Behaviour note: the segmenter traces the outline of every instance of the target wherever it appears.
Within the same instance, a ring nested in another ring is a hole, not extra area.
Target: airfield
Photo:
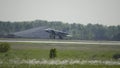
[[[31,43],[53,43],[64,44],[62,43],[67,44],[93,44],[106,45],[120,45],[120,41],[95,41],[81,40],[56,40],[46,39],[48,40],[44,39],[14,39],[6,38],[8,39],[2,38],[1,37],[0,42],[18,42]]]
[[[7,67],[16,68],[16,67],[23,68],[37,68],[41,67],[46,68],[80,68],[119,68],[120,66],[120,59],[116,60],[112,58],[114,54],[120,54],[120,41],[97,41],[79,40],[60,40],[42,39],[34,39],[16,38],[0,38],[0,42],[7,42],[11,44],[11,49],[8,53],[2,54],[0,56],[0,67],[3,68],[9,68]],[[54,59],[50,59],[49,56],[49,52],[51,48],[56,48],[57,50],[57,57]]]

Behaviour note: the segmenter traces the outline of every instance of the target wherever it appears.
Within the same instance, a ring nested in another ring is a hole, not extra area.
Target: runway
[[[58,41],[60,40],[53,41],[51,40],[47,41],[45,40],[41,41],[43,40],[37,41],[39,40],[35,41],[37,40],[33,41],[29,40],[0,40],[0,42],[17,42],[21,43],[19,42],[30,43],[48,43],[53,44],[51,43],[60,44],[93,44],[106,45],[120,45],[120,41]]]

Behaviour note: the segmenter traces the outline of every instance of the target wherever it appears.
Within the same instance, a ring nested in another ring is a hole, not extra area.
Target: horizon
[[[0,20],[3,21],[17,22],[22,21],[31,21],[38,20],[55,21],[59,21],[65,23],[73,23],[82,24],[86,25],[90,23],[93,24],[100,24],[109,26],[114,25],[120,25],[120,7],[119,9],[120,4],[120,0],[69,0],[71,1],[67,0],[0,0]]]
[[[99,24],[97,25],[108,26],[120,26],[120,24],[116,25],[107,25],[100,23],[89,23],[85,24],[81,23],[75,23],[76,22],[72,23],[71,23],[60,21],[51,21],[38,19],[34,19],[36,20],[23,21],[4,21],[0,20],[0,22],[8,22],[12,23],[19,22],[17,23],[25,22],[30,23],[28,22],[37,21],[41,21],[54,22],[60,22],[64,24],[75,24],[73,23],[77,24],[86,25],[90,24],[94,25]]]

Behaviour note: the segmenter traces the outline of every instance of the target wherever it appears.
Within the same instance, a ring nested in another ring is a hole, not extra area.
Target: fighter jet
[[[45,29],[46,32],[48,32],[51,39],[56,39],[57,36],[59,39],[63,39],[64,37],[71,36],[66,32],[62,31],[49,28]]]

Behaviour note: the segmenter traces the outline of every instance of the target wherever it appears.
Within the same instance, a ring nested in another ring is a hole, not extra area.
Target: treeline
[[[72,23],[74,24],[63,23],[58,21],[48,22],[50,21],[36,20],[35,21],[31,21],[17,22],[8,22],[0,21],[0,36],[6,35],[11,33],[20,31],[32,28],[43,26],[51,28],[56,28],[54,29],[62,30],[66,32],[67,32],[73,36],[69,39],[73,39],[88,40],[120,40],[120,25],[116,26],[108,26],[97,24],[87,24],[87,25]]]

